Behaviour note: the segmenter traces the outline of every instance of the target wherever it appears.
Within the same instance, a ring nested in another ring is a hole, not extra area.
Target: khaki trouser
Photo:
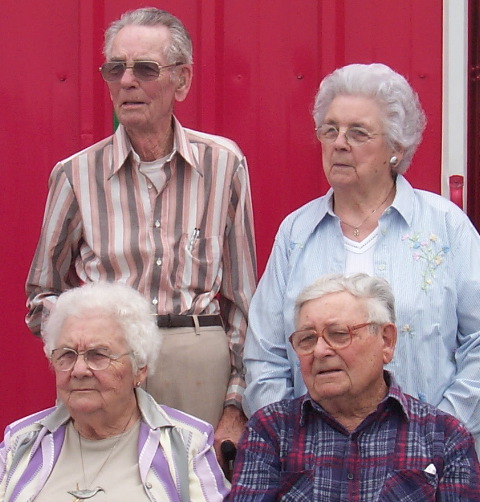
[[[222,414],[231,369],[227,336],[223,328],[214,326],[197,328],[158,328],[163,336],[163,341],[155,374],[147,379],[145,387],[158,403],[167,405],[193,415],[210,423],[216,427]]]

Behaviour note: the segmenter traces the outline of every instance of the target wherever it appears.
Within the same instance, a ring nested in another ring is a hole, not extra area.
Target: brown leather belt
[[[224,326],[220,315],[197,315],[199,316],[183,315],[167,314],[165,315],[157,315],[157,323],[158,327],[163,328],[188,327],[195,327],[194,317],[196,317],[198,321],[198,325],[201,327]]]

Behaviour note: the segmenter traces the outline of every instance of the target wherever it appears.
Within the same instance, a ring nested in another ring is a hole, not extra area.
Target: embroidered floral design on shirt
[[[292,252],[295,248],[299,248],[301,249],[303,248],[303,244],[298,242],[290,241],[289,246],[289,247]]]
[[[425,265],[422,274],[423,279],[421,288],[425,291],[432,285],[435,279],[435,271],[444,261],[445,254],[449,251],[449,246],[442,246],[438,241],[438,237],[434,234],[430,234],[428,238],[424,239],[421,238],[420,234],[407,234],[402,237],[402,241],[406,241],[412,250],[412,256],[415,261],[423,261]]]

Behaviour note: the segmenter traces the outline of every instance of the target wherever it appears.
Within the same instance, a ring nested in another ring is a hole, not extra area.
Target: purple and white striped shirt
[[[154,178],[142,173],[124,128],[120,125],[115,134],[57,164],[50,175],[49,191],[41,234],[26,285],[28,313],[26,321],[32,332],[39,335],[52,303],[61,292],[86,282],[102,280],[124,282],[138,290],[155,305],[158,314],[222,314],[230,345],[232,373],[225,403],[239,401],[244,387],[242,359],[249,303],[256,285],[256,262],[252,208],[247,163],[243,154],[235,143],[228,139],[186,129],[174,118],[174,150]]]
[[[138,443],[138,474],[145,491],[145,499],[151,501],[180,502],[182,490],[186,490],[189,494],[190,500],[201,502],[222,502],[229,491],[230,486],[218,464],[213,447],[213,428],[207,423],[174,409],[158,405],[153,398],[141,389],[136,389],[137,402],[142,415]],[[0,445],[0,501],[28,502],[33,501],[42,489],[56,464],[64,441],[66,424],[70,419],[67,409],[62,405],[21,419],[6,428],[4,440]],[[172,444],[172,429],[180,440],[179,446],[185,448],[184,455],[175,455],[175,448]],[[187,483],[187,488],[181,485]]]

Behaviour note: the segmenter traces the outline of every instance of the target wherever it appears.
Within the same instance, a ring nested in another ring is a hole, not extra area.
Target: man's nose
[[[315,345],[313,353],[315,357],[323,357],[326,355],[330,355],[335,352],[332,348],[326,341],[323,336],[319,336]]]
[[[123,86],[127,86],[138,85],[138,80],[136,76],[134,75],[133,68],[125,68],[125,70],[120,80],[120,82]]]

